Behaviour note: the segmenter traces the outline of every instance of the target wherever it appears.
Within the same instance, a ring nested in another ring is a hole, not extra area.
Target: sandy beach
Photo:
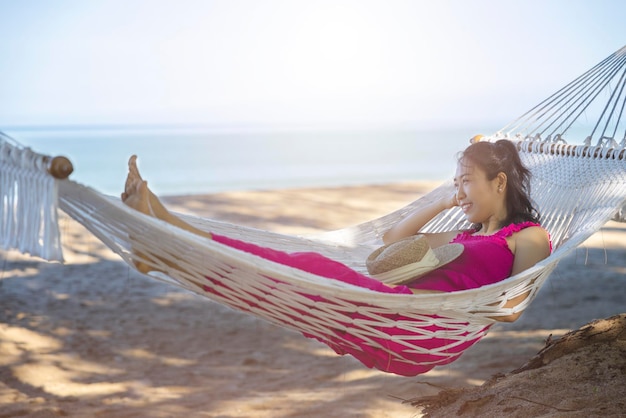
[[[74,221],[63,215],[61,222],[66,264],[48,263],[12,251],[0,253],[3,267],[0,276],[0,417],[274,417],[397,417],[450,416],[461,413],[470,416],[515,416],[522,408],[525,416],[626,416],[626,363],[626,334],[567,355],[541,369],[523,372],[480,387],[496,375],[506,374],[526,364],[547,343],[594,320],[626,312],[626,224],[611,222],[570,255],[563,259],[528,310],[513,324],[496,324],[487,336],[452,364],[411,379],[367,369],[351,357],[339,357],[321,343],[136,273]],[[319,189],[238,192],[166,198],[175,210],[290,234],[304,234],[337,229],[374,218],[403,206],[434,187],[436,183],[416,182],[399,184]],[[406,401],[437,395],[442,388],[461,389],[469,397],[448,405],[448,410],[425,410]],[[505,400],[496,393],[507,393],[506,384],[516,391]],[[582,374],[590,364],[592,375]],[[552,386],[536,386],[551,381]]]

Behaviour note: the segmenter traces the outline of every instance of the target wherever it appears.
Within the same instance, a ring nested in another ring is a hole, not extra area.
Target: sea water
[[[68,156],[74,165],[73,180],[92,187],[105,194],[118,195],[123,188],[128,157],[137,153],[139,167],[153,190],[161,195],[174,195],[212,193],[225,191],[313,187],[330,187],[360,184],[380,184],[405,181],[449,179],[454,175],[456,154],[469,144],[469,138],[477,132],[461,129],[420,130],[412,129],[341,130],[231,130],[205,128],[111,127],[83,127],[79,128],[28,128],[10,129],[4,131],[23,145],[43,154]]]

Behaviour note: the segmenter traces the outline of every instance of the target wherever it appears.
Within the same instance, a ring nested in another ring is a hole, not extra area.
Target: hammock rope
[[[599,127],[603,126],[601,135],[596,140],[596,145],[601,145],[607,131],[613,130],[613,134],[608,138],[615,139],[619,127],[625,130],[621,142],[622,146],[626,145],[626,127],[624,127],[622,118],[626,101],[624,94],[624,85],[626,81],[626,45],[586,72],[503,128],[500,132],[507,132],[528,137],[534,136],[547,137],[549,143],[553,137],[556,143],[568,133],[575,122],[579,122],[585,111],[591,110],[591,104],[599,105],[598,96],[604,92],[609,98],[597,117],[591,119],[596,121],[595,125],[585,140],[588,146],[592,143],[595,134]],[[620,110],[616,111],[617,105],[621,103]]]
[[[525,164],[532,172],[532,197],[542,217],[542,224],[551,234],[554,250],[549,257],[526,271],[492,285],[460,292],[412,295],[383,293],[314,274],[251,254],[190,233],[126,207],[118,198],[112,198],[71,180],[54,180],[42,187],[49,187],[61,210],[83,225],[131,266],[138,261],[162,272],[150,276],[324,342],[340,354],[351,354],[367,366],[402,375],[416,375],[453,361],[485,335],[497,317],[506,316],[525,310],[559,261],[623,210],[626,194],[626,144],[618,145],[614,141],[574,145],[566,143],[562,132],[556,142],[550,136],[542,141],[540,131],[499,132],[486,139],[493,141],[504,138],[514,141]],[[453,192],[453,182],[448,182],[407,206],[387,215],[359,225],[308,237],[287,235],[181,214],[186,221],[203,230],[286,252],[315,252],[339,262],[358,272],[366,274],[365,260],[368,254],[381,243],[381,236],[389,227],[414,210]],[[1,169],[3,234],[16,231],[15,220],[25,215],[23,205],[50,205],[50,201],[26,201],[16,204],[30,184],[18,185],[19,193],[15,193],[14,179],[7,174],[16,170],[4,166],[20,165],[16,146],[3,140],[2,147],[10,147]],[[441,232],[467,227],[462,210],[455,208],[437,216],[425,226],[426,232]],[[529,113],[533,120],[527,126],[542,125],[548,108],[543,105]],[[20,242],[3,242],[6,248],[15,248],[38,255]],[[523,302],[514,307],[505,308],[507,301],[528,293]],[[54,242],[57,238],[41,238],[46,228],[38,228],[37,242]],[[24,177],[36,176],[44,170],[39,166]],[[585,80],[595,84],[597,69]],[[575,90],[566,90],[575,96],[581,92],[578,81]],[[610,114],[619,108],[611,101]],[[618,94],[612,97],[622,97],[623,83]],[[571,114],[570,109],[557,115]],[[55,225],[56,217],[48,220]],[[587,93],[597,96],[595,90]]]

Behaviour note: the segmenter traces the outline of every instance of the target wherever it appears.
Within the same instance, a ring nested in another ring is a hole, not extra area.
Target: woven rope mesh
[[[243,252],[177,229],[158,220],[144,216],[126,207],[118,201],[72,182],[61,182],[61,208],[84,225],[131,264],[141,256],[141,261],[167,273],[155,277],[178,285],[216,301],[324,341],[339,352],[347,352],[358,357],[370,355],[385,356],[385,361],[414,364],[426,371],[434,366],[449,363],[486,333],[493,316],[506,315],[526,308],[559,260],[601,227],[624,201],[626,194],[626,173],[624,160],[593,154],[567,155],[563,148],[539,147],[525,142],[520,144],[522,158],[533,173],[532,192],[546,228],[554,239],[554,254],[536,266],[502,282],[482,288],[446,294],[406,295],[383,294],[314,275]],[[285,251],[316,251],[363,272],[366,255],[380,243],[381,234],[402,215],[452,190],[448,183],[408,206],[382,218],[356,226],[310,238],[283,235],[210,220],[185,216],[191,223],[206,230]],[[432,232],[462,227],[464,223],[461,210],[453,210],[433,220],[427,227]],[[513,309],[503,307],[507,300],[530,291],[525,302]]]

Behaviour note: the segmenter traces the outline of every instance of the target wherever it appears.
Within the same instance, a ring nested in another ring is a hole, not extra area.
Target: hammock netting
[[[492,141],[505,138],[516,143],[523,161],[532,172],[532,197],[542,217],[542,224],[551,234],[554,250],[550,256],[528,270],[495,284],[459,292],[409,295],[380,292],[311,273],[257,256],[187,232],[128,208],[118,200],[70,180],[58,180],[47,174],[48,158],[20,145],[7,136],[0,137],[1,178],[0,228],[3,246],[51,260],[62,260],[56,212],[57,206],[85,227],[132,267],[137,260],[161,272],[148,275],[322,341],[341,354],[351,354],[367,366],[402,375],[416,375],[453,361],[485,335],[497,318],[520,312],[527,308],[557,263],[611,219],[624,220],[622,208],[626,197],[626,132],[624,128],[626,47],[621,49],[502,130],[485,139]],[[315,252],[366,275],[365,259],[372,250],[381,244],[381,235],[400,219],[416,209],[453,192],[454,186],[450,181],[407,206],[385,216],[362,224],[314,236],[292,236],[186,215],[180,216],[198,228],[235,239],[285,252]],[[456,208],[439,215],[425,227],[426,233],[460,229],[468,226],[460,209]],[[594,106],[600,111],[595,122],[578,144],[567,143],[569,133],[583,116],[587,121]],[[529,295],[515,307],[504,307],[509,300],[524,294]],[[596,105],[598,96],[609,100],[601,106]]]

